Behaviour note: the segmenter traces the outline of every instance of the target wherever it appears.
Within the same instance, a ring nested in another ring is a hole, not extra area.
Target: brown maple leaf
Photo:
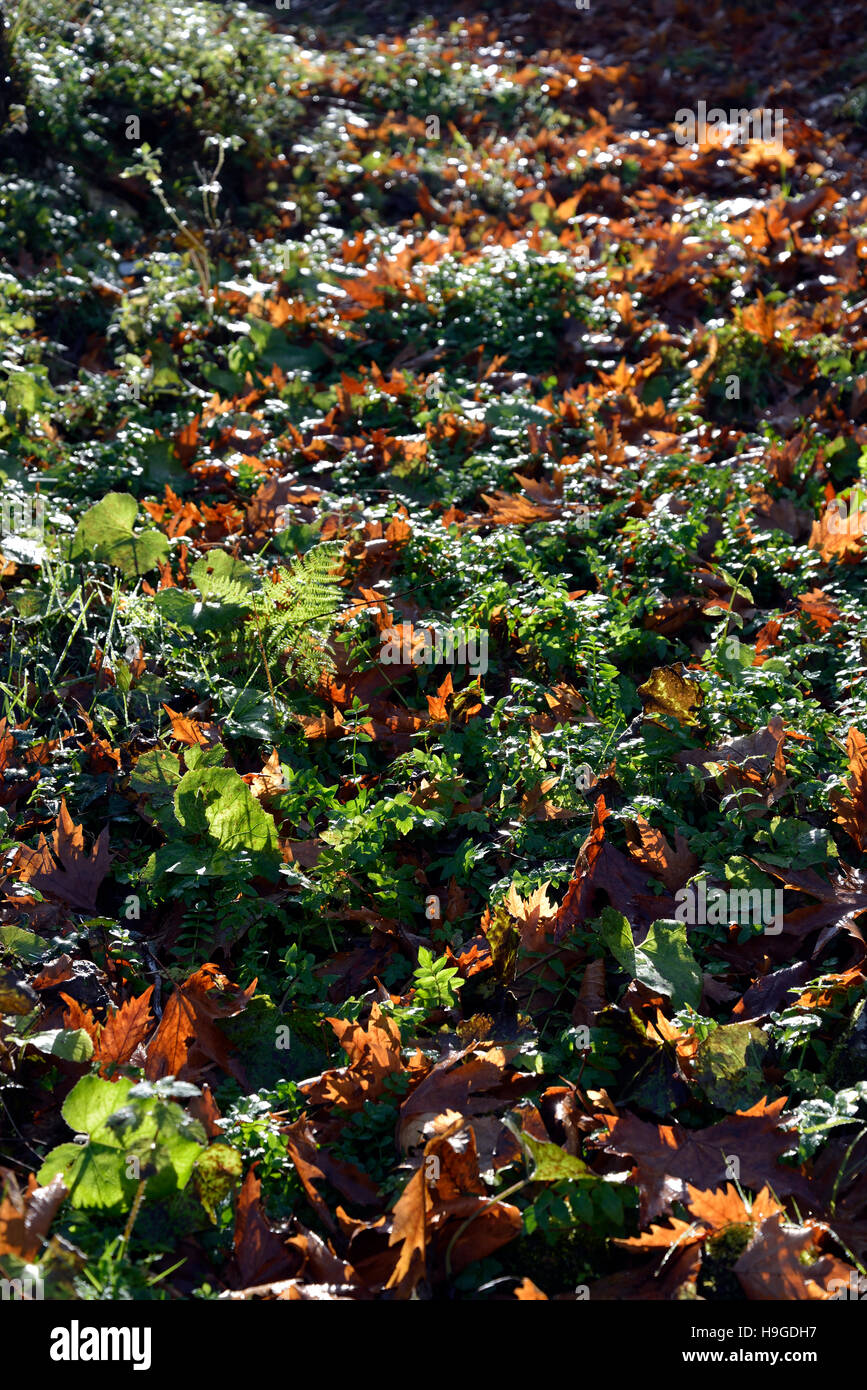
[[[803,613],[813,622],[821,635],[827,632],[841,616],[839,610],[831,599],[820,588],[815,588],[797,598],[798,603]]]
[[[172,730],[172,738],[188,746],[205,745],[212,745],[220,741],[220,727],[214,723],[201,723],[172,709],[164,703],[163,707],[171,720]]]
[[[636,816],[637,838],[627,830],[630,855],[664,882],[669,891],[676,891],[686,883],[699,867],[699,859],[690,851],[687,841],[680,831],[675,831],[675,845],[673,849],[662,831],[652,827],[640,813]]]
[[[593,1027],[598,1016],[607,1005],[605,986],[605,961],[601,958],[589,962],[586,967],[571,1016],[573,1024]]]
[[[546,894],[551,882],[544,882],[525,899],[520,897],[514,884],[511,885],[503,903],[512,917],[520,927],[522,949],[532,952],[542,949],[547,934],[547,930],[556,913],[556,905],[550,902]]]
[[[653,920],[673,915],[675,906],[673,897],[655,895],[648,887],[647,873],[606,839],[605,823],[610,813],[601,794],[596,800],[590,832],[580,848],[574,871],[562,903],[552,922],[553,941],[560,942],[575,925],[584,923],[596,913],[596,898],[599,893],[605,894],[613,906],[629,918],[639,944]]]
[[[328,1229],[334,1231],[336,1227],[328,1207],[314,1183],[325,1180],[349,1202],[363,1206],[374,1205],[379,1199],[378,1189],[365,1172],[355,1165],[342,1161],[331,1155],[325,1146],[318,1145],[313,1128],[303,1117],[281,1131],[286,1139],[288,1151],[310,1202]]]
[[[351,1060],[347,1068],[327,1070],[317,1077],[304,1083],[301,1088],[312,1104],[328,1104],[350,1112],[360,1110],[367,1101],[376,1099],[382,1092],[388,1077],[406,1070],[403,1059],[399,1032],[394,1021],[383,1014],[378,1003],[373,1002],[367,1026],[335,1018],[328,1019],[341,1045]],[[409,1070],[426,1071],[429,1065],[418,1052],[409,1065]]]
[[[38,1261],[53,1218],[67,1195],[67,1190],[58,1173],[46,1187],[38,1187],[34,1174],[29,1176],[27,1190],[22,1194],[15,1175],[10,1169],[0,1167],[0,1175],[3,1179],[3,1197],[0,1203],[0,1255],[8,1253],[29,1263]]]
[[[298,1273],[300,1262],[296,1251],[289,1252],[284,1242],[272,1228],[266,1218],[261,1205],[261,1184],[252,1167],[248,1172],[239,1194],[236,1209],[234,1235],[234,1253],[240,1276],[240,1288]]]
[[[407,1296],[427,1273],[433,1284],[446,1282],[450,1276],[483,1259],[514,1238],[522,1230],[520,1210],[504,1202],[492,1203],[479,1174],[479,1159],[474,1129],[461,1115],[452,1113],[446,1122],[440,1122],[424,1148],[419,1169],[409,1183],[395,1209],[389,1245],[402,1241],[401,1256],[386,1285]]]
[[[389,1246],[397,1244],[401,1246],[397,1262],[385,1286],[394,1290],[399,1296],[408,1297],[426,1275],[426,1250],[429,1214],[432,1208],[432,1198],[423,1166],[410,1179],[394,1208],[392,1229],[388,1240]]]
[[[596,1117],[608,1127],[608,1136],[597,1141],[605,1151],[635,1160],[635,1180],[640,1190],[641,1220],[643,1225],[668,1209],[675,1201],[686,1201],[690,1184],[710,1189],[721,1185],[727,1175],[727,1157],[734,1155],[739,1159],[741,1183],[758,1189],[768,1185],[777,1193],[808,1200],[808,1181],[797,1168],[780,1166],[778,1159],[792,1144],[792,1131],[780,1123],[785,1096],[769,1103],[764,1099],[747,1111],[741,1111],[703,1130],[687,1130],[679,1125],[655,1125],[628,1114],[615,1117],[602,1113]]]
[[[802,870],[783,867],[758,859],[750,859],[756,866],[781,882],[783,886],[817,899],[817,903],[793,909],[784,917],[784,931],[778,935],[745,944],[740,950],[744,961],[766,955],[775,961],[790,960],[795,946],[814,931],[822,931],[813,950],[814,955],[840,931],[845,931],[854,939],[859,961],[865,954],[864,934],[854,919],[867,911],[867,893],[860,874],[846,864],[841,864],[841,870],[825,880],[813,868]]]
[[[867,511],[863,504],[863,498],[856,498],[856,504],[860,499],[861,507],[847,515],[842,502],[832,500],[823,513],[820,519],[814,522],[808,543],[809,547],[818,551],[825,564],[835,562],[848,565],[858,564],[863,557],[865,537],[867,533]]]
[[[826,1228],[819,1223],[808,1222],[803,1226],[787,1224],[784,1214],[777,1212],[764,1221],[757,1230],[749,1246],[734,1265],[734,1271],[748,1298],[761,1301],[792,1300],[823,1300],[833,1297],[828,1285],[831,1279],[838,1279],[848,1286],[855,1269],[831,1255],[820,1255],[817,1242]]]
[[[451,672],[447,672],[446,676],[434,695],[426,696],[430,721],[435,724],[448,722],[448,712],[446,706],[446,702],[449,696],[453,694],[453,686]]]
[[[85,1009],[78,1001],[61,991],[61,997],[67,1006],[63,1018],[63,1027],[70,1029],[79,1029],[85,1031],[96,1045],[101,1027],[89,1009]]]
[[[749,1205],[735,1186],[730,1183],[724,1188],[703,1190],[687,1184],[689,1199],[686,1204],[690,1212],[712,1231],[719,1232],[732,1225],[759,1224],[771,1216],[782,1211],[780,1204],[776,1201],[768,1187],[764,1187]]]
[[[278,752],[275,747],[264,765],[260,773],[244,774],[243,779],[248,785],[253,795],[258,799],[265,799],[286,790],[289,785],[286,779],[281,766]]]
[[[674,1246],[681,1247],[703,1241],[708,1233],[705,1227],[694,1221],[688,1222],[672,1217],[666,1226],[651,1224],[649,1229],[637,1237],[614,1239],[612,1244],[625,1248],[641,1251],[667,1249]]]
[[[402,1150],[407,1151],[417,1145],[430,1121],[447,1112],[453,1112],[464,1117],[494,1112],[504,1104],[511,1104],[520,1099],[532,1083],[528,1075],[517,1071],[508,1064],[514,1052],[496,1046],[481,1052],[473,1046],[443,1057],[400,1106],[399,1141]]]
[[[15,863],[22,883],[30,883],[41,893],[59,900],[78,910],[91,912],[95,909],[97,892],[108,871],[111,859],[108,847],[108,828],[101,832],[90,854],[85,849],[83,827],[74,825],[63,798],[50,846],[41,833],[36,850],[24,845],[19,847]]]
[[[848,795],[840,791],[832,791],[828,797],[834,814],[834,822],[848,834],[862,853],[867,845],[867,738],[854,727],[849,730],[846,749],[849,762],[850,776],[847,781]]]

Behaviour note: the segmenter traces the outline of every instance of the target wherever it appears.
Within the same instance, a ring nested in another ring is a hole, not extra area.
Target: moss
[[[606,1271],[609,1258],[607,1242],[604,1238],[596,1235],[586,1227],[573,1227],[564,1231],[555,1241],[540,1231],[520,1236],[505,1249],[500,1257],[506,1273],[529,1278],[550,1297],[560,1293],[573,1293],[578,1285],[591,1283]]]
[[[748,1223],[730,1225],[717,1235],[710,1238],[705,1244],[701,1270],[696,1283],[698,1296],[711,1300],[738,1301],[746,1298],[733,1267],[748,1246],[753,1236],[754,1228]]]

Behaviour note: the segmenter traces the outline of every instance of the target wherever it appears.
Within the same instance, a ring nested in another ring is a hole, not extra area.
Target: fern
[[[333,619],[340,602],[337,564],[341,548],[336,542],[319,545],[297,560],[292,567],[264,580],[261,590],[250,601],[251,615],[247,623],[247,637],[257,645],[264,660],[269,687],[275,678],[290,676],[313,682],[323,670],[334,670],[334,663],[324,643],[333,628]]]
[[[204,599],[211,602],[218,601],[222,606],[241,607],[248,607],[250,603],[249,589],[247,584],[243,582],[226,575],[216,575],[209,578],[206,590],[199,586]]]

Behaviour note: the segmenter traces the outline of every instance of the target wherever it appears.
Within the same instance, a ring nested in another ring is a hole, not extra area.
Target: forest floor
[[[500,3],[479,14],[448,2],[294,6],[22,0],[4,32],[10,67],[0,139],[0,635],[0,1180],[0,1277],[40,1277],[47,1299],[826,1299],[856,1288],[867,1272],[867,685],[867,48],[858,4],[699,10],[685,3]]]

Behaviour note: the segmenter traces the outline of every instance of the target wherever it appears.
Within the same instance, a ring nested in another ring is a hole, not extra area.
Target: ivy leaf
[[[662,918],[652,924],[641,947],[636,949],[636,960],[639,967],[638,979],[649,987],[657,989],[671,998],[673,1007],[677,1010],[687,1005],[697,1010],[701,1002],[702,982],[701,970],[688,944],[686,924]]]
[[[601,917],[600,936],[617,961],[630,976],[648,987],[670,998],[676,1010],[687,1005],[697,1009],[701,1001],[702,978],[700,968],[688,944],[686,924],[664,919],[654,921],[640,947],[635,945],[631,926],[625,916],[606,906]]]

